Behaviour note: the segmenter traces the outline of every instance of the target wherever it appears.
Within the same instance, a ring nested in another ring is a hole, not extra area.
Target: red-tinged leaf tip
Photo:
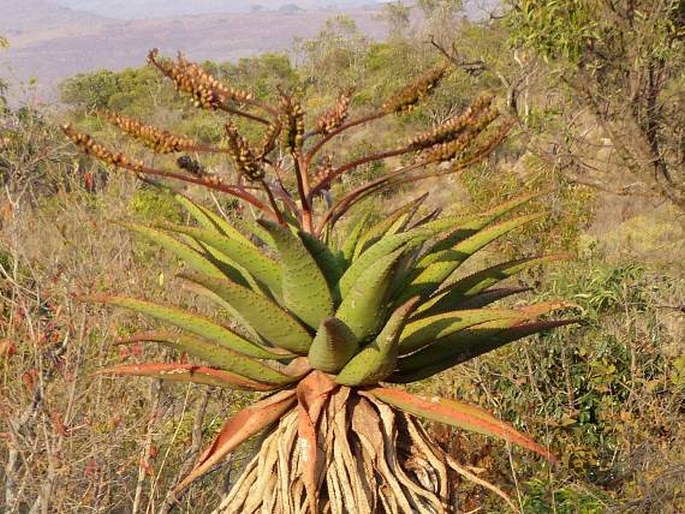
[[[531,322],[527,323],[523,322],[508,329],[511,332],[521,332],[526,335],[530,335],[552,329],[572,324],[582,323],[582,319],[578,318],[571,318],[573,319],[551,320],[547,320]]]
[[[302,461],[306,463],[303,475],[303,479],[309,502],[311,512],[316,512],[316,507],[318,503],[317,470],[320,463],[316,430],[315,427],[318,422],[322,409],[331,393],[340,387],[325,373],[318,371],[313,371],[300,381],[296,389],[298,416],[298,450]]]
[[[370,396],[413,415],[455,426],[459,428],[497,437],[537,453],[554,463],[558,460],[547,450],[509,425],[499,420],[480,408],[455,400],[450,400],[438,397],[428,398],[413,395],[401,390],[378,387],[374,387],[360,392],[361,396]]]
[[[278,392],[242,410],[229,418],[224,424],[220,432],[212,444],[201,455],[195,467],[179,484],[174,490],[174,494],[178,494],[191,484],[195,480],[209,471],[223,459],[229,453],[243,442],[279,419],[292,408],[296,401],[295,390],[290,389]]]
[[[296,390],[298,401],[307,411],[313,423],[317,424],[321,409],[331,393],[341,387],[327,374],[316,370],[310,373],[298,383]]]

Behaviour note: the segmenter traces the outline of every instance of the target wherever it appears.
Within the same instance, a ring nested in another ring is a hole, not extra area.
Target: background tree
[[[326,21],[316,37],[309,39],[296,39],[295,44],[295,51],[301,62],[301,72],[305,73],[304,79],[306,83],[337,88],[349,87],[358,83],[363,72],[362,67],[363,60],[370,43],[369,38],[359,31],[354,20],[347,15],[338,15]]]
[[[5,95],[7,91],[8,85],[6,81],[0,78],[0,109],[3,109],[6,105],[6,100]],[[9,43],[6,37],[0,35],[0,51],[1,51],[9,47]]]
[[[411,8],[409,7],[400,0],[384,4],[380,17],[386,21],[389,28],[388,32],[389,40],[395,42],[403,40],[411,24]]]
[[[431,37],[443,44],[448,44],[453,38],[455,27],[460,18],[465,16],[462,0],[417,0],[416,4],[425,18],[420,33],[421,38],[425,41]]]
[[[681,209],[685,209],[685,163],[682,101],[684,92],[683,69],[685,62],[685,4],[680,0],[576,0],[565,2],[546,0],[512,0],[508,18],[513,43],[518,47],[530,50],[550,64],[562,84],[566,85],[576,105],[587,110],[603,130],[624,167],[639,181],[652,191],[666,198]]]

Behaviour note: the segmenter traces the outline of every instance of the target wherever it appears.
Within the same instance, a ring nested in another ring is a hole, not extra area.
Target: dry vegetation
[[[121,380],[96,374],[99,369],[117,363],[144,360],[141,347],[116,347],[112,343],[145,321],[77,302],[76,295],[94,291],[145,292],[148,297],[182,300],[175,288],[166,287],[176,265],[164,254],[109,222],[130,216],[180,216],[176,210],[126,176],[113,176],[107,185],[90,194],[77,177],[34,207],[5,203],[3,225],[2,419],[4,502],[22,511],[47,500],[54,512],[149,512],[164,511],[167,490],[177,483],[226,414],[250,401],[242,395],[189,387],[180,389],[145,380]],[[486,440],[443,428],[434,429],[451,453],[484,477],[501,484],[520,501],[522,512],[543,511],[556,502],[561,512],[657,512],[677,512],[681,504],[685,435],[682,428],[685,357],[682,352],[684,324],[681,307],[685,293],[678,247],[678,225],[664,209],[620,222],[619,208],[612,214],[617,223],[599,236],[581,235],[580,259],[538,278],[536,295],[572,298],[586,310],[587,323],[498,353],[421,386],[420,391],[456,397],[480,403],[534,435],[562,457],[562,467],[541,474],[538,464],[519,452],[509,454]],[[206,512],[218,503],[225,482],[216,477],[192,489],[180,511]],[[237,473],[245,455],[236,454],[220,474]],[[484,499],[483,492],[467,486],[467,500],[475,506]]]
[[[193,387],[177,387],[145,379],[123,380],[97,374],[103,367],[145,359],[148,348],[112,344],[147,322],[140,317],[80,302],[78,296],[91,292],[118,291],[181,303],[190,301],[173,284],[177,261],[148,243],[135,238],[111,221],[132,217],[147,221],[166,218],[182,221],[178,208],[134,179],[86,164],[54,132],[29,123],[11,137],[34,142],[30,149],[4,137],[0,151],[21,173],[3,175],[3,196],[0,202],[0,503],[7,512],[169,512],[211,512],[249,455],[249,449],[237,453],[175,505],[166,494],[192,466],[227,414],[251,402],[249,395]],[[542,145],[559,133],[551,131],[512,137],[491,161],[459,176],[456,181],[437,184],[441,198],[460,198],[445,209],[480,211],[496,199],[523,190],[549,190],[540,201],[551,215],[532,229],[501,244],[494,253],[508,253],[514,248],[573,251],[573,260],[524,277],[532,299],[562,298],[574,300],[583,312],[583,324],[536,337],[412,387],[415,392],[459,398],[482,405],[545,445],[561,458],[560,465],[549,469],[530,456],[487,439],[428,424],[427,428],[459,462],[468,464],[472,472],[506,490],[522,513],[597,513],[601,512],[676,513],[685,511],[685,244],[683,212],[654,198],[640,200],[638,213],[635,198],[577,185],[544,155],[530,156],[531,138]],[[503,512],[505,508],[481,488],[464,482],[458,485],[465,511]],[[406,123],[423,123],[432,114],[420,113]],[[406,192],[398,191],[383,202],[399,202]],[[227,210],[231,205],[219,197],[218,205]],[[379,79],[369,70],[369,82]]]

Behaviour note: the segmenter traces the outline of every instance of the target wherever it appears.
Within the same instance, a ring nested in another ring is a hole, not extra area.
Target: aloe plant
[[[283,92],[275,105],[256,101],[248,92],[227,87],[185,59],[165,60],[152,51],[149,60],[199,105],[226,119],[226,146],[210,147],[112,112],[107,117],[126,133],[160,153],[186,152],[229,154],[237,177],[233,182],[198,172],[204,168],[179,160],[181,170],[155,169],[107,148],[70,126],[65,133],[89,154],[148,179],[162,176],[232,195],[259,211],[258,219],[230,221],[165,185],[159,185],[185,208],[194,221],[189,225],[164,224],[152,227],[131,224],[127,227],[172,252],[186,265],[179,278],[193,291],[202,293],[234,318],[233,329],[212,317],[138,298],[100,295],[88,298],[154,317],[170,329],[136,334],[124,342],[143,341],[170,346],[196,359],[197,363],[145,363],[115,366],[103,372],[121,375],[134,375],[266,393],[247,408],[231,416],[174,493],[179,494],[249,438],[264,431],[260,447],[216,512],[450,512],[454,472],[469,475],[430,438],[418,419],[422,418],[499,438],[552,459],[551,452],[479,408],[453,399],[430,398],[408,393],[398,386],[424,379],[531,334],[571,322],[539,318],[567,307],[560,301],[516,307],[494,307],[493,303],[523,290],[500,284],[517,272],[562,256],[538,256],[505,262],[465,276],[459,267],[485,246],[518,227],[536,220],[539,215],[511,215],[532,197],[515,198],[487,212],[473,215],[441,216],[437,210],[421,214],[425,196],[414,199],[372,224],[367,215],[340,230],[338,222],[352,207],[371,194],[464,168],[489,154],[510,128],[487,95],[478,99],[469,109],[396,147],[339,164],[330,156],[320,157],[339,136],[360,125],[406,111],[429,94],[449,70],[440,65],[401,90],[376,109],[350,118],[351,95],[342,93],[333,107],[315,119],[310,130],[301,102]],[[407,164],[331,199],[330,188],[364,164],[403,155]],[[237,117],[263,126],[263,139],[255,144],[242,136],[233,120]],[[286,177],[294,178],[291,192]]]

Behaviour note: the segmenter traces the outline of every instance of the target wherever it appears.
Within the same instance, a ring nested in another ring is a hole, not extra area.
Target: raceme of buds
[[[333,107],[322,114],[318,120],[316,126],[317,131],[324,134],[328,134],[340,126],[344,121],[347,118],[351,101],[350,95],[346,93],[341,93]]]
[[[411,111],[416,104],[425,97],[429,95],[442,79],[447,75],[448,67],[445,63],[432,69],[420,77],[414,82],[406,86],[401,89],[382,105],[382,110],[387,113],[395,112],[402,113]]]
[[[464,131],[474,126],[478,126],[478,121],[487,111],[488,113],[494,97],[491,95],[482,95],[477,98],[475,102],[460,114],[453,116],[433,129],[422,133],[415,137],[410,142],[409,147],[413,150],[419,150],[429,148],[435,145],[448,142],[454,140]]]
[[[442,162],[452,160],[469,147],[488,126],[499,116],[499,112],[495,109],[486,109],[481,115],[468,124],[455,139],[450,140],[431,146],[424,151],[425,158],[425,162]]]
[[[302,147],[304,132],[305,132],[304,119],[305,112],[300,102],[295,100],[291,96],[281,95],[280,107],[283,114],[283,124],[287,127],[286,136],[286,146],[292,151],[298,151]]]
[[[140,171],[143,167],[142,161],[132,161],[127,156],[120,152],[113,151],[96,142],[92,137],[87,134],[79,132],[70,125],[64,125],[62,128],[66,136],[76,145],[82,149],[84,153],[92,155],[99,160],[105,163],[115,166],[120,166],[125,167],[134,171]]]
[[[249,142],[242,136],[238,132],[237,128],[233,122],[229,121],[225,127],[227,135],[229,152],[239,172],[244,175],[250,180],[259,180],[263,178],[265,173],[263,168],[250,147]]]
[[[189,150],[196,146],[195,142],[188,138],[175,135],[156,126],[145,124],[137,120],[116,112],[105,112],[104,114],[110,121],[124,132],[133,137],[157,153],[168,153]]]
[[[282,127],[280,122],[274,122],[269,124],[261,140],[260,145],[259,158],[263,158],[271,152],[275,147]]]
[[[324,155],[320,160],[315,170],[314,175],[316,179],[320,182],[327,180],[333,171],[332,155]]]
[[[211,109],[216,109],[225,104],[228,99],[241,103],[250,101],[253,97],[249,92],[238,89],[230,88],[220,82],[214,77],[205,71],[197,64],[187,61],[183,56],[179,54],[176,62],[166,59],[159,59],[157,48],[149,51],[148,58],[149,62],[159,69],[163,74],[172,79],[178,89],[191,95],[196,106]]]
[[[438,144],[428,149],[425,153],[425,162],[428,163],[449,161],[456,157],[461,152],[473,141],[474,137],[471,133],[467,133],[465,132],[455,139],[450,141]]]

